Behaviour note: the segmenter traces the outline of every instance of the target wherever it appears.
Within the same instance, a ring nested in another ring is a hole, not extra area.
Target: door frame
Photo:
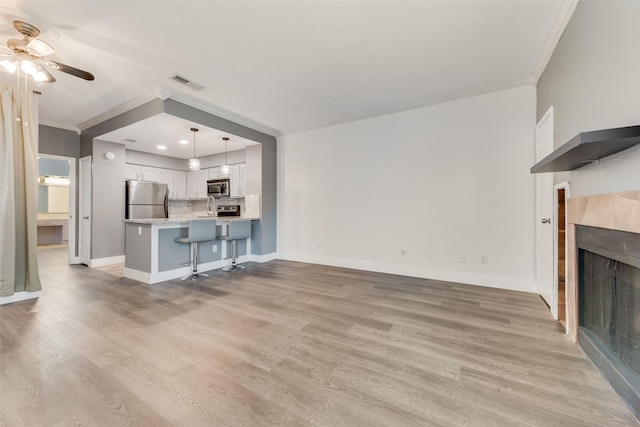
[[[78,262],[83,264],[90,265],[91,259],[91,224],[92,216],[91,209],[92,203],[91,199],[92,195],[92,155],[79,158],[78,179],[78,235]],[[82,224],[83,216],[89,216],[89,236],[84,236]],[[83,204],[85,196],[89,198],[88,202],[89,212],[83,211]],[[86,237],[89,243],[88,248],[86,248],[81,244]]]
[[[566,321],[568,314],[566,302],[567,300],[566,289],[566,280],[569,261],[568,258],[568,246],[566,240],[566,232],[568,225],[567,209],[566,208],[568,204],[567,201],[570,196],[570,183],[567,181],[554,185],[554,260],[553,299],[555,301],[555,305],[551,307],[554,319],[559,320],[559,300],[558,296],[559,278],[559,264],[558,251],[559,243],[557,238],[559,227],[559,214],[558,194],[560,190],[564,190],[565,204],[565,217],[564,222],[565,236],[565,240],[564,244],[565,252],[564,256],[565,260],[565,300],[565,309],[564,318],[566,323]]]

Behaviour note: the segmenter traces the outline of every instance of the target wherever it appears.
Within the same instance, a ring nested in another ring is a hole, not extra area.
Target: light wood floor
[[[46,249],[39,256],[44,289],[37,301],[17,303],[0,307],[0,425],[9,426],[244,426],[278,425],[291,426],[485,426],[608,426],[639,425],[577,345],[566,337],[536,295],[367,272],[282,261],[248,265],[245,273],[212,272],[208,280],[192,283],[176,281],[148,285],[82,266],[67,266],[65,249]]]

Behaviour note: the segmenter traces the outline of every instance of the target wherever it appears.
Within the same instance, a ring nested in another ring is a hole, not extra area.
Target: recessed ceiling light
[[[167,147],[163,145],[159,145],[158,144],[157,149],[162,150],[166,150],[167,148]]]
[[[184,140],[180,140],[179,143],[185,145],[187,145],[189,142],[190,141]]]

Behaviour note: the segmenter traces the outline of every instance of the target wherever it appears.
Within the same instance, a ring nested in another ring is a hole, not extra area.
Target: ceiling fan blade
[[[28,43],[26,46],[27,52],[36,57],[43,57],[51,54],[55,52],[54,48],[45,42],[39,39],[33,38]]]
[[[46,67],[45,67],[40,64],[39,60],[36,66],[37,66],[37,71],[33,76],[33,77],[36,82],[51,83],[55,82],[56,80],[52,74],[47,71]]]
[[[52,61],[47,61],[46,63],[49,67],[80,78],[91,81],[95,79],[94,75],[86,71],[75,68],[58,62]]]

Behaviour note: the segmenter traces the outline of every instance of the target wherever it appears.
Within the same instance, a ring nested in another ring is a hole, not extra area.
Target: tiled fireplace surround
[[[567,320],[566,325],[567,333],[573,340],[577,342],[578,330],[578,273],[576,239],[576,225],[583,225],[627,232],[640,233],[640,191],[632,191],[630,192],[616,193],[570,198],[568,200],[566,240],[567,250],[567,262],[566,298]]]
[[[566,241],[567,248],[566,297],[567,321],[566,326],[568,335],[575,341],[579,341],[580,345],[614,389],[635,415],[640,420],[640,380],[634,373],[627,369],[605,345],[598,344],[597,339],[590,338],[590,333],[579,329],[579,302],[578,249],[576,241],[576,231],[578,226],[588,226],[632,233],[640,233],[640,191],[627,192],[587,196],[568,199]],[[628,242],[620,241],[624,247]]]

